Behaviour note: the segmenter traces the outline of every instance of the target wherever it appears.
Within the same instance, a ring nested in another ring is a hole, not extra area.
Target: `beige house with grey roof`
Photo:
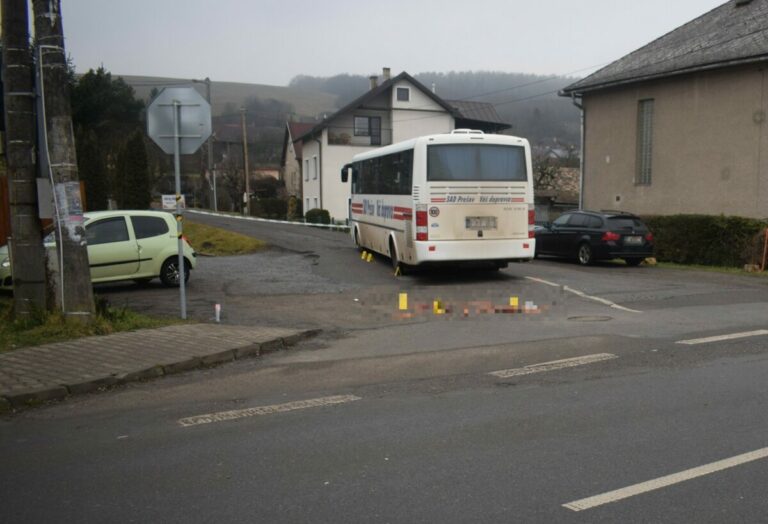
[[[624,210],[646,215],[688,213],[737,215],[760,218],[768,217],[768,70],[768,0],[731,0],[564,89],[560,95],[572,97],[583,109],[583,171],[581,196],[583,208]]]

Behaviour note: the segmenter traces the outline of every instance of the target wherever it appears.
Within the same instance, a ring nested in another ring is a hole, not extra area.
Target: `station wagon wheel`
[[[591,246],[588,243],[584,242],[579,245],[577,253],[578,262],[582,265],[590,265],[593,261],[593,254]]]
[[[166,260],[161,267],[160,278],[164,285],[170,287],[175,287],[179,286],[180,276],[178,266],[178,257],[174,256]],[[189,280],[191,269],[189,264],[185,259],[185,277],[184,279],[185,283]]]

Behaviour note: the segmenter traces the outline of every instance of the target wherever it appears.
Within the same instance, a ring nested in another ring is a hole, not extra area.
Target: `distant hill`
[[[229,82],[211,81],[212,112],[214,116],[235,112],[249,100],[254,97],[264,101],[272,99],[290,106],[295,114],[306,118],[315,117],[324,113],[333,112],[337,106],[337,95],[317,90],[308,91],[300,88]],[[205,85],[201,83],[192,83],[186,79],[158,77],[121,75],[113,73],[113,77],[120,77],[135,90],[136,96],[143,100],[147,101],[153,88],[188,86],[193,87],[205,97]]]

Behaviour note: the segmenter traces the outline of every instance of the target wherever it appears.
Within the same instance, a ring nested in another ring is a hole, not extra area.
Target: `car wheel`
[[[356,227],[354,230],[354,240],[355,246],[359,249],[363,248],[362,247],[360,241],[359,235],[359,231]]]
[[[638,257],[635,257],[631,258],[625,258],[625,261],[628,266],[632,266],[632,267],[640,265],[645,259],[643,258]]]
[[[580,244],[577,252],[577,256],[578,260],[581,265],[590,265],[593,261],[593,254],[591,246],[585,242]]]
[[[161,280],[164,285],[170,287],[178,287],[180,279],[179,276],[178,261],[178,257],[171,257],[164,262],[161,268],[160,277]],[[185,277],[184,279],[185,283],[189,280],[191,269],[189,264],[185,259],[185,272],[184,270]]]

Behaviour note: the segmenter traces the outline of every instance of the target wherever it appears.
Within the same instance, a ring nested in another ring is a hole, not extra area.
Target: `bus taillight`
[[[428,241],[428,224],[427,205],[416,205],[416,241]]]
[[[535,209],[533,206],[529,206],[528,215],[528,238],[535,238],[535,231],[534,227],[535,221]]]

